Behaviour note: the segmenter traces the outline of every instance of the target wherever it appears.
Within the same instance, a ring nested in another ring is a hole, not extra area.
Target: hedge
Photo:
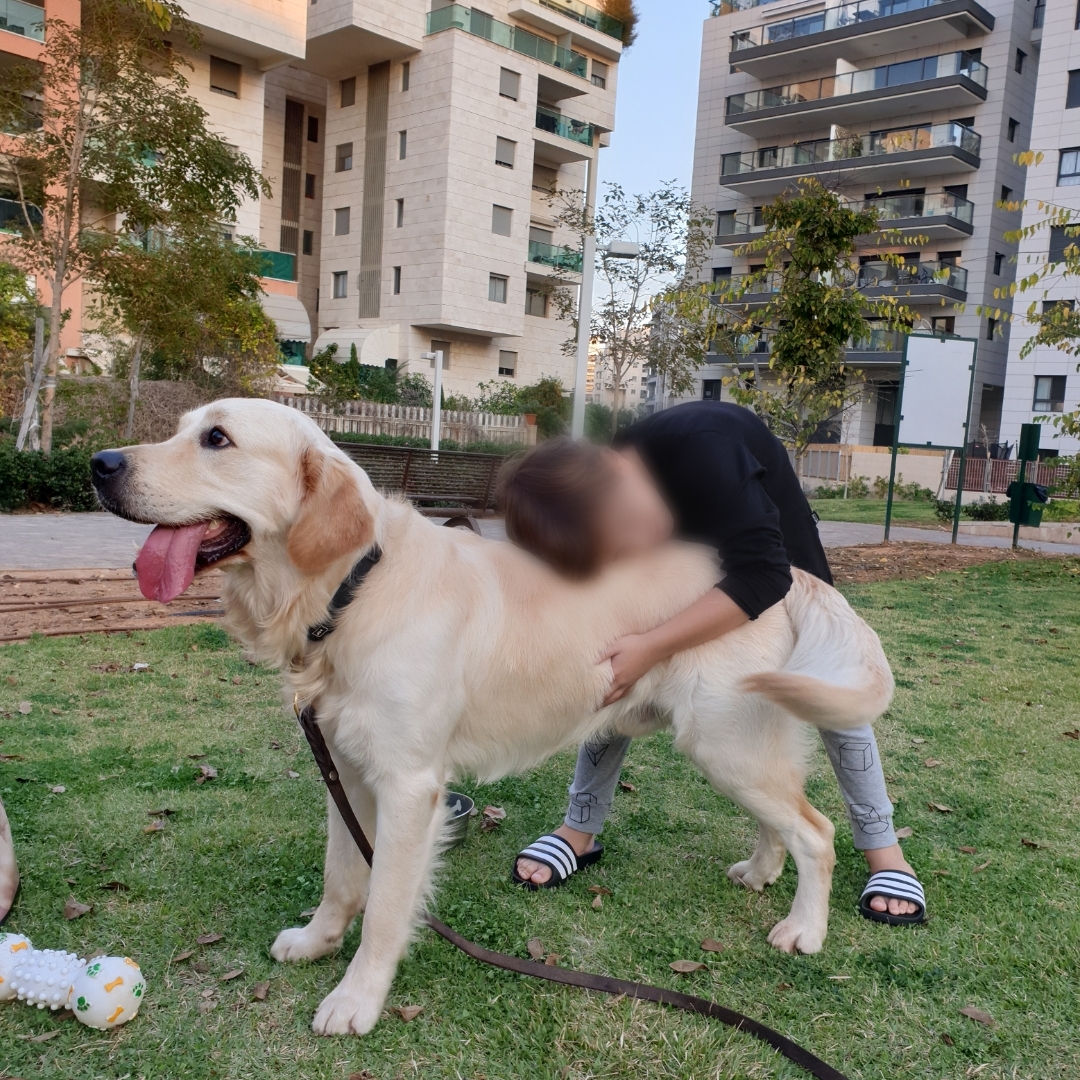
[[[62,510],[89,511],[100,509],[91,483],[90,458],[93,451],[89,448],[77,447],[55,450],[50,457],[36,451],[16,452],[14,439],[2,439],[0,443],[0,510],[9,511],[40,505]]]

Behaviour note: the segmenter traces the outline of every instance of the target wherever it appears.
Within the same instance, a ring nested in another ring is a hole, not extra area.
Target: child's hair
[[[588,577],[599,569],[602,557],[597,519],[603,496],[610,487],[613,475],[601,449],[585,441],[555,438],[543,442],[520,457],[508,461],[501,470],[498,483],[498,500],[504,512],[507,537],[567,576],[574,578]]]

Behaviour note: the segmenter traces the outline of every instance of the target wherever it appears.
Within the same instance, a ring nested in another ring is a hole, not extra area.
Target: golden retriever
[[[445,820],[443,796],[448,779],[468,773],[483,782],[526,770],[607,730],[636,735],[670,725],[676,746],[696,763],[714,787],[757,818],[760,835],[752,857],[729,868],[731,880],[758,891],[778,878],[789,850],[799,872],[792,912],[772,929],[768,941],[783,951],[816,952],[826,936],[833,864],[833,826],[804,798],[805,723],[838,730],[872,721],[889,705],[893,679],[877,637],[833,588],[797,570],[787,599],[738,631],[662,662],[615,705],[601,709],[612,670],[597,660],[611,640],[654,627],[705,594],[719,578],[715,556],[702,547],[678,543],[611,568],[587,583],[570,583],[515,546],[432,524],[403,501],[380,495],[363,472],[307,416],[264,400],[222,400],[185,415],[175,436],[164,443],[103,452],[94,458],[95,484],[104,507],[126,518],[159,525],[138,556],[143,592],[167,602],[188,586],[198,566],[214,563],[225,570],[226,624],[258,661],[284,669],[286,701],[313,702],[353,807],[375,847],[370,873],[330,801],[323,899],[308,926],[282,930],[271,951],[279,961],[309,960],[338,950],[353,919],[364,911],[362,942],[343,979],[319,1007],[312,1027],[320,1034],[368,1033],[379,1017],[428,890]],[[323,642],[309,644],[306,630],[326,617],[328,601],[358,559],[377,544],[384,555]]]

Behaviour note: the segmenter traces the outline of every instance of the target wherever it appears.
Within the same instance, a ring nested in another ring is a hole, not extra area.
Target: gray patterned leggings
[[[860,850],[886,848],[898,843],[892,822],[893,807],[887,793],[885,780],[872,727],[867,726],[841,732],[819,731],[834,770],[850,819],[855,847]],[[565,824],[573,829],[594,834],[600,833],[611,808],[622,765],[631,741],[628,737],[614,736],[581,746],[579,751]]]

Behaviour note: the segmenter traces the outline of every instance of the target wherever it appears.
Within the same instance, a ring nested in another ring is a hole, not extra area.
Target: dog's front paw
[[[280,962],[295,962],[303,960],[314,960],[334,952],[341,947],[342,941],[340,937],[329,938],[324,935],[313,932],[313,926],[286,929],[279,934],[271,949],[272,958]]]
[[[756,864],[753,859],[733,864],[726,873],[730,880],[756,892],[761,892],[765,887],[773,884],[781,874],[782,866],[774,872],[762,867],[760,863]]]
[[[825,928],[819,930],[811,928],[789,916],[790,917],[775,925],[768,936],[768,942],[781,951],[791,954],[799,953],[808,954],[817,953],[822,949],[826,935]]]
[[[363,995],[347,991],[340,986],[323,1000],[311,1026],[315,1034],[324,1036],[345,1035],[365,1035],[372,1030],[380,1018],[382,1011],[382,1001],[376,1002]]]

